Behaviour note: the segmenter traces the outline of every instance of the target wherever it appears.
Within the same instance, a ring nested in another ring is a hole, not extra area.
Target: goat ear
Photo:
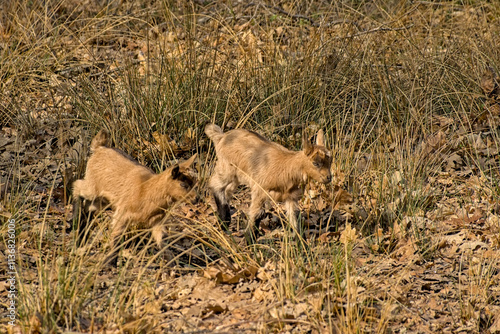
[[[317,132],[316,143],[319,146],[325,146],[325,142],[324,133],[323,129],[321,129]]]
[[[172,169],[171,174],[173,179],[177,179],[181,175],[179,167],[180,166],[176,164]]]
[[[180,164],[183,168],[189,168],[193,163],[197,157],[197,153],[195,153],[192,157]]]
[[[304,151],[306,155],[308,155],[312,152],[313,148],[313,146],[310,142],[305,131],[303,133],[302,139],[302,143],[303,151]]]

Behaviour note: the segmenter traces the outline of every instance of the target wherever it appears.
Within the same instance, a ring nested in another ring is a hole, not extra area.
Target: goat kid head
[[[304,182],[308,177],[322,183],[327,183],[331,181],[331,172],[332,156],[330,151],[325,146],[324,130],[320,129],[316,136],[316,143],[312,144],[308,139],[304,131],[302,140],[303,150],[304,154],[308,157],[307,167],[304,171]]]
[[[194,174],[191,167],[197,156],[195,153],[191,158],[179,164],[172,166],[169,171],[166,171],[168,178],[174,182],[170,183],[171,187],[169,194],[175,201],[180,201],[182,200],[189,201],[194,204],[195,204],[199,201],[199,197],[194,189],[196,183],[196,179],[193,174]]]

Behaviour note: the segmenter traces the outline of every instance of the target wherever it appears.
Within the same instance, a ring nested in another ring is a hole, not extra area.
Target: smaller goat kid
[[[196,158],[196,154],[186,161],[175,165],[158,174],[141,165],[121,151],[109,147],[109,134],[102,129],[92,141],[90,146],[92,154],[88,161],[84,179],[75,181],[73,185],[74,215],[79,213],[82,200],[86,200],[89,213],[98,210],[103,202],[108,203],[114,211],[112,218],[111,231],[111,245],[112,253],[106,262],[116,266],[117,256],[116,244],[130,224],[152,229],[152,237],[161,248],[163,233],[162,221],[168,208],[178,201],[190,201],[194,204],[198,198],[196,193],[193,189],[195,182],[188,171]],[[79,226],[79,239],[82,238],[86,222],[82,219]]]
[[[284,202],[289,221],[297,232],[301,230],[296,215],[298,200],[302,197],[304,190],[304,185],[311,179],[324,183],[330,182],[331,176],[331,167],[332,159],[330,151],[326,149],[323,131],[318,131],[315,145],[310,143],[304,134],[303,139],[303,151],[291,151],[280,145],[270,141],[256,133],[242,129],[236,129],[224,133],[218,125],[208,124],[205,128],[205,133],[214,142],[217,160],[213,174],[209,182],[209,186],[214,196],[218,213],[224,228],[228,229],[231,218],[229,203],[233,192],[240,183],[249,187],[251,192],[251,201],[248,225],[245,233],[247,238],[253,238],[254,232],[258,229],[260,220],[264,217],[264,204],[270,198],[275,201]]]

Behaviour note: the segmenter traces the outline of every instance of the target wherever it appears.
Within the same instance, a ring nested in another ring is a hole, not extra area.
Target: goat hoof
[[[104,265],[107,266],[116,268],[117,266],[118,260],[118,256],[116,255],[110,255],[112,256],[108,256],[104,262]]]
[[[231,223],[227,222],[221,222],[220,224],[221,228],[224,232],[228,232],[230,231],[229,224]]]
[[[245,238],[248,244],[252,244],[256,242],[257,240],[262,234],[260,230],[261,229],[253,229],[249,230],[246,230],[244,234],[245,236]]]

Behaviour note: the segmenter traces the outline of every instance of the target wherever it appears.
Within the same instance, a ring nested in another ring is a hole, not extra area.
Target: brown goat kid
[[[152,237],[161,248],[163,232],[162,220],[166,214],[166,210],[178,201],[190,201],[195,203],[198,197],[194,190],[195,180],[189,176],[189,169],[196,158],[196,154],[186,161],[180,164],[176,164],[161,173],[157,174],[133,160],[124,153],[116,149],[108,147],[109,135],[106,131],[100,131],[91,142],[91,150],[92,154],[87,163],[85,178],[81,180],[76,180],[73,185],[73,197],[75,201],[74,214],[78,213],[82,200],[88,201],[88,211],[93,212],[100,209],[103,202],[109,203],[114,212],[112,217],[111,232],[111,245],[112,253],[106,261],[116,266],[117,256],[117,251],[114,247],[130,224],[152,229]],[[82,218],[79,228],[79,240],[82,236],[85,222]]]
[[[305,184],[311,179],[324,183],[330,182],[331,176],[331,167],[332,159],[330,151],[325,148],[324,134],[322,130],[318,131],[315,145],[310,143],[304,135],[303,140],[303,151],[291,151],[280,145],[270,141],[256,133],[242,129],[236,129],[224,133],[218,125],[208,124],[205,128],[205,132],[214,143],[216,152],[217,160],[213,174],[209,182],[209,186],[214,196],[218,213],[224,228],[228,229],[231,218],[229,203],[233,192],[240,183],[249,187],[251,192],[251,201],[248,225],[245,233],[248,238],[253,238],[254,234],[258,229],[259,223],[264,216],[264,203],[270,198],[275,201],[284,202],[289,221],[298,233],[301,229],[296,216],[298,201],[302,196]]]

